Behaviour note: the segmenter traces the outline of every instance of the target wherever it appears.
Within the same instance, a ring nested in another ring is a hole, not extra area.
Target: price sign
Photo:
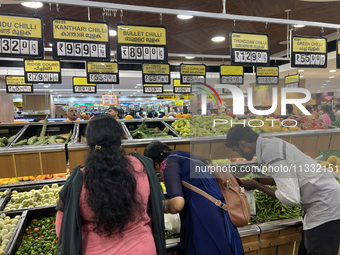
[[[243,66],[233,66],[221,65],[220,68],[220,83],[223,84],[242,85],[244,84],[244,73]]]
[[[257,67],[256,70],[256,84],[259,85],[279,85],[279,67]]]
[[[87,83],[87,78],[85,77],[73,77],[73,92],[76,93],[97,93],[97,85],[95,84]]]
[[[338,39],[336,43],[337,47],[336,52],[336,68],[339,69],[340,69],[340,46],[339,48],[340,44],[340,40]]]
[[[170,65],[168,64],[152,64],[146,63],[144,64],[143,65],[143,73],[142,71],[143,84],[170,84]]]
[[[182,84],[188,84],[201,83],[205,83],[206,77],[206,66],[203,64],[189,64],[191,65],[185,64],[181,64],[180,67],[180,80]]]
[[[119,79],[118,64],[115,62],[99,62],[87,61],[86,67],[87,69],[87,83],[106,84],[119,84]]]
[[[61,83],[61,70],[60,63],[59,61],[51,60],[25,60],[25,80],[28,84],[29,82],[42,83]]]
[[[313,37],[297,36],[293,36],[291,40],[291,67],[296,67],[327,68],[327,39],[322,37]]]
[[[172,106],[183,106],[183,101],[181,100],[177,100],[179,101],[172,101]]]
[[[269,34],[260,34],[237,32],[231,32],[230,37],[231,65],[252,65],[254,66],[261,65],[261,66],[270,64],[270,60],[269,55],[270,57],[269,44]]]
[[[20,15],[5,14],[0,16],[0,57],[14,57],[21,58],[40,59],[44,58],[43,35],[43,19],[39,17],[26,16]]]
[[[264,91],[269,89],[269,86],[267,85],[255,85],[254,87],[254,91]]]
[[[167,28],[163,26],[151,26],[135,25],[117,24],[116,30],[117,32],[117,54],[118,62],[126,62],[149,63],[167,63],[168,61],[167,31]]]
[[[26,83],[25,80],[25,76],[6,76],[6,92],[9,93],[33,93],[33,84],[31,83]]]
[[[157,100],[177,100],[177,95],[157,95]]]
[[[23,102],[13,102],[13,105],[18,108],[22,108],[23,106]]]
[[[285,76],[284,80],[285,82],[285,87],[290,88],[297,88],[301,86],[299,85],[300,79],[300,75],[298,74],[294,74],[296,75]]]
[[[58,60],[62,59],[73,60],[90,60],[110,61],[110,50],[109,23],[105,22],[85,21],[73,20],[57,18],[51,18],[52,30],[52,41],[53,45],[52,50],[53,54],[53,58]]]
[[[102,94],[102,104],[105,105],[118,105],[118,98],[116,94]]]
[[[180,79],[174,79],[173,82],[174,84],[173,89],[173,93],[176,94],[182,94],[191,93],[191,85],[186,84],[182,84]]]
[[[143,84],[143,93],[146,94],[162,94],[163,92],[163,85],[161,84],[152,84],[154,85],[149,84],[145,84],[144,86]]]
[[[180,95],[180,100],[194,100],[194,94],[192,93],[187,93],[189,94],[184,94]]]

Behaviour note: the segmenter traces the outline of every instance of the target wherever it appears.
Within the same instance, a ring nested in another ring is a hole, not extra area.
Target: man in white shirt
[[[257,162],[267,167],[267,171],[268,177],[251,179],[253,180],[243,180],[245,190],[252,190],[256,189],[266,193],[271,196],[278,199],[283,203],[287,205],[294,205],[301,204],[301,207],[304,212],[302,239],[299,250],[299,255],[338,255],[340,242],[340,186],[331,173],[327,171],[313,159],[299,150],[293,145],[275,137],[270,137],[260,136],[249,127],[245,127],[242,125],[236,125],[229,130],[227,137],[226,146],[237,152],[242,157],[250,160],[257,154]],[[270,188],[264,185],[276,185],[277,189]]]

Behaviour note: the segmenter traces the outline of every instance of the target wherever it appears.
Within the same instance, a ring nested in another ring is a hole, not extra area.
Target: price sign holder
[[[317,68],[327,68],[327,51],[328,53],[327,39],[323,37],[313,37],[301,36],[293,35],[291,41],[291,67]]]
[[[97,86],[98,85],[94,84],[87,83],[87,78],[85,77],[73,77],[73,93],[97,93]]]
[[[53,45],[52,48],[53,58],[57,60],[87,60],[110,61],[110,47],[109,24],[108,22],[87,21],[55,18],[51,18],[52,41]]]
[[[238,32],[234,31],[230,33],[230,43],[231,65],[243,65],[264,66],[270,64],[270,56],[269,35],[265,33],[265,34],[250,33]]]
[[[142,74],[143,84],[170,84],[170,64],[156,64],[144,63],[143,66],[142,70]]]
[[[337,45],[336,50],[336,68],[339,69],[340,69],[340,46],[339,48],[340,44],[340,40],[338,39],[336,42],[336,47]]]
[[[117,24],[116,28],[117,34],[117,39],[116,43],[117,47],[117,56],[118,62],[125,62],[148,63],[168,63],[168,50],[167,31],[167,27],[163,26],[149,26],[139,25]]]
[[[163,85],[161,84],[152,84],[154,85],[148,84],[144,84],[143,87],[143,93],[146,94],[162,94],[163,92]]]
[[[294,74],[296,75],[285,76],[284,80],[285,84],[285,87],[290,88],[299,88],[300,86],[300,74]]]
[[[220,68],[220,83],[223,84],[242,85],[244,84],[244,71],[243,66],[235,66],[221,65]]]
[[[26,83],[34,82],[37,83],[61,83],[61,70],[60,61],[52,60],[25,60],[24,64],[25,72],[25,79]]]
[[[173,93],[176,94],[183,94],[190,93],[192,92],[192,88],[190,84],[182,84],[180,79],[174,79],[173,82]]]
[[[25,76],[11,76],[7,75],[5,79],[6,79],[6,92],[9,93],[32,93],[34,92],[33,85],[32,83],[26,83],[25,80]]]
[[[42,17],[8,14],[0,14],[0,22],[1,26],[0,33],[0,57],[12,57],[16,58],[37,59],[44,59],[43,30],[43,21]]]
[[[180,80],[181,84],[190,84],[201,83],[205,83],[206,79],[206,66],[203,64],[181,64],[180,67]]]
[[[259,85],[279,85],[279,67],[257,67],[256,70],[256,84]]]
[[[119,84],[119,76],[118,63],[116,62],[101,62],[87,61],[86,65],[87,75],[87,83],[106,84]]]

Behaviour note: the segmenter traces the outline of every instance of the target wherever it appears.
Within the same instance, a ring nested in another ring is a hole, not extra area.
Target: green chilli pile
[[[136,130],[130,131],[130,133],[133,139],[139,139],[158,138],[171,138],[174,136],[170,135],[169,134],[170,129],[166,127],[162,130],[161,131],[158,127],[154,128],[147,128],[146,126],[145,119],[142,123]]]

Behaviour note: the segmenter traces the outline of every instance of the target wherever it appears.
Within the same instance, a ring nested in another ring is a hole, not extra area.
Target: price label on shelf
[[[244,84],[244,73],[243,66],[235,66],[221,65],[220,68],[220,83],[223,84],[242,85]]]
[[[259,85],[279,85],[279,67],[257,67],[256,70],[256,84]]]
[[[206,77],[206,66],[203,64],[181,64],[180,67],[180,78],[181,84],[188,84],[201,83],[205,83]]]
[[[156,64],[144,63],[143,66],[142,70],[142,74],[143,84],[170,84],[170,65],[168,64]]]
[[[168,61],[167,31],[167,28],[163,26],[151,26],[137,25],[117,24],[116,28],[117,34],[117,54],[118,62],[126,62],[149,63],[167,63]]]
[[[28,84],[30,82],[41,83],[61,83],[61,72],[60,61],[50,60],[25,60],[24,67],[25,65],[25,80]]]
[[[284,80],[285,84],[285,87],[290,88],[299,88],[300,86],[300,75],[298,74],[294,74],[296,75],[285,76]]]
[[[189,84],[182,84],[180,79],[174,79],[173,82],[173,93],[176,94],[184,94],[191,93],[192,91],[191,85]]]
[[[156,84],[152,85],[148,84],[144,84],[146,85],[143,85],[143,93],[146,94],[162,94],[163,92],[163,85],[161,84]]]
[[[97,84],[87,83],[87,78],[85,77],[73,77],[73,92],[76,93],[97,93]]]
[[[99,62],[87,61],[86,67],[87,69],[87,83],[106,84],[119,84],[119,78],[118,63],[116,62]]]
[[[110,61],[110,46],[109,27],[109,23],[105,22],[85,21],[56,18],[51,18],[52,28],[52,41],[53,45],[52,50],[53,54],[53,58],[58,60],[62,59],[69,60],[93,60]]]
[[[21,15],[3,14],[5,15],[0,15],[0,57],[13,57],[31,59],[41,59],[44,57],[43,36],[43,22],[42,18],[35,16],[34,17]]]
[[[32,93],[34,92],[32,83],[26,83],[25,80],[25,76],[6,76],[6,92],[9,93]]]
[[[327,68],[327,39],[322,37],[316,37],[296,36],[292,36],[291,43],[291,67],[296,67]]]
[[[255,66],[264,65],[269,65],[270,61],[269,40],[269,34],[242,33],[244,32],[231,32],[230,37],[231,65],[251,65]]]

